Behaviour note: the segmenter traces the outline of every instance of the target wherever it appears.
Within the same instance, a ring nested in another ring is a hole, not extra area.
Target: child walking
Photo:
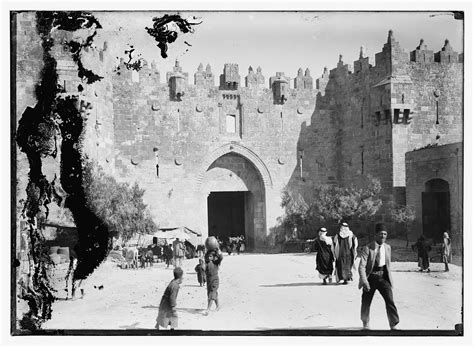
[[[169,284],[165,290],[160,303],[158,316],[156,320],[155,328],[160,330],[160,326],[166,329],[169,326],[172,331],[178,326],[178,317],[176,309],[177,303],[176,301],[179,290],[179,285],[182,283],[183,271],[180,267],[176,267],[173,271],[174,278]]]
[[[215,302],[216,308],[216,312],[220,308],[218,299],[219,277],[218,275],[219,267],[223,259],[223,255],[219,248],[215,248],[215,249],[207,251],[205,255],[206,271],[205,269],[207,285],[208,305],[206,310],[203,315],[208,315],[213,301]]]
[[[200,286],[204,286],[204,285],[206,282],[206,275],[205,271],[206,267],[203,259],[201,257],[199,260],[199,264],[196,265],[195,270],[197,274],[197,278],[200,285]]]

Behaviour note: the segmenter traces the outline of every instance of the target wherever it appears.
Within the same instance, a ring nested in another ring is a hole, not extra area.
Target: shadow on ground
[[[133,330],[147,330],[144,328],[138,328],[139,322],[136,322],[130,325],[127,325],[119,326],[120,329]]]
[[[193,314],[197,314],[201,315],[207,310],[200,308],[177,308],[177,311],[182,312],[190,313]]]
[[[142,306],[142,308],[157,309],[159,308],[159,306],[149,305],[145,306]]]
[[[260,287],[291,287],[310,286],[323,286],[323,283],[321,282],[307,282],[305,283],[288,283],[280,284],[264,285],[260,285]],[[331,286],[333,286],[337,284],[329,284],[327,286],[333,285]]]

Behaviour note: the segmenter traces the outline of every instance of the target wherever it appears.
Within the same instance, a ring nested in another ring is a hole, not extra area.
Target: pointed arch
[[[268,169],[264,163],[257,154],[248,148],[240,144],[234,143],[228,143],[221,146],[210,153],[205,157],[202,163],[197,177],[195,190],[200,191],[205,174],[212,163],[222,156],[229,153],[235,153],[242,156],[250,162],[255,168],[261,177],[264,185],[265,189],[272,188],[272,181],[270,173]]]

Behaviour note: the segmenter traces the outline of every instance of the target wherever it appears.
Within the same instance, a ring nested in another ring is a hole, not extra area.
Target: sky
[[[192,76],[200,63],[210,64],[216,77],[216,83],[225,63],[237,63],[243,84],[249,66],[261,66],[263,74],[267,80],[277,72],[284,72],[286,76],[295,77],[298,69],[310,69],[312,76],[316,78],[321,75],[325,66],[331,69],[335,67],[341,53],[345,63],[350,65],[359,58],[360,47],[364,46],[364,56],[368,56],[371,64],[375,64],[375,53],[380,52],[387,39],[388,31],[393,30],[395,38],[407,52],[414,50],[422,37],[429,49],[437,52],[443,47],[445,39],[449,39],[451,46],[458,52],[463,52],[463,21],[454,19],[453,15],[448,12],[290,12],[188,12],[184,11],[180,12],[184,18],[195,16],[201,18],[202,24],[195,26],[194,33],[181,34],[175,43],[170,46],[167,59],[162,59],[153,39],[146,32],[144,28],[152,25],[152,17],[162,15],[166,12],[94,12],[104,28],[95,39],[98,46],[106,39],[114,55],[125,58],[124,50],[133,45],[136,50],[134,54],[140,54],[148,61],[155,61],[161,73],[162,82],[167,71],[171,71],[176,58],[185,71]],[[192,46],[185,45],[185,41]]]

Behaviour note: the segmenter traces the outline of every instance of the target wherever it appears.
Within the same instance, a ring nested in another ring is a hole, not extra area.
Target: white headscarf
[[[348,226],[341,225],[339,232],[339,236],[342,238],[344,238],[351,237],[353,233],[352,232],[349,228]]]
[[[353,257],[354,261],[357,255],[358,239],[354,235],[352,231],[351,231],[346,223],[343,223],[340,228],[339,234],[334,237],[334,254],[337,259],[339,256],[339,248],[338,235],[342,238],[348,238],[348,240],[349,246],[352,252]]]
[[[327,232],[327,229],[323,227],[319,229],[319,239],[324,242],[328,245],[331,246],[332,244],[332,239],[330,237],[326,236]]]

